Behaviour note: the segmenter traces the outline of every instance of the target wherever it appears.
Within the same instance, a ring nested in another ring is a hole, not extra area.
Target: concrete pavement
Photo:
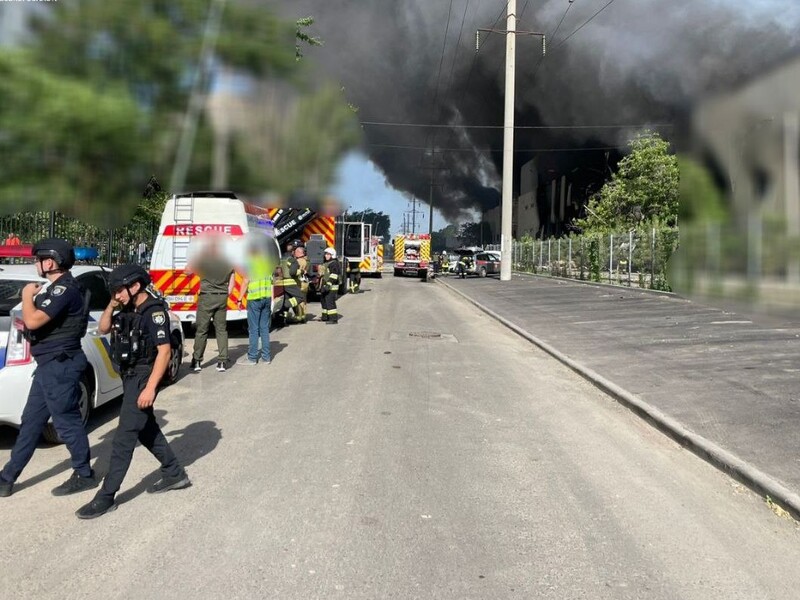
[[[497,279],[466,279],[447,278],[439,280],[505,320],[565,362],[720,468],[741,480],[758,492],[777,499],[797,517],[800,513],[800,319],[743,315],[693,302],[676,296],[617,287],[588,285],[570,281],[515,274],[511,282],[501,284]]]
[[[139,447],[122,490],[120,509],[95,521],[79,522],[72,514],[92,493],[54,499],[48,491],[69,474],[64,447],[40,447],[14,495],[0,501],[1,598],[192,598],[611,599],[742,599],[791,597],[800,585],[798,530],[794,522],[774,516],[763,501],[646,425],[581,378],[440,286],[392,278],[364,281],[365,293],[341,299],[342,323],[334,327],[314,322],[273,333],[280,350],[271,365],[187,374],[156,401],[164,429],[195,483],[191,488],[151,497],[141,491],[156,475],[156,462]],[[98,414],[90,436],[102,472],[115,417],[114,406]],[[6,460],[14,434],[0,433],[0,460]],[[298,380],[298,367],[306,384],[291,392],[285,385]],[[232,340],[233,356],[244,352],[245,339]]]

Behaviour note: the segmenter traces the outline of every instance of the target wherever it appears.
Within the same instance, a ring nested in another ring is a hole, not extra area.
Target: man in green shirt
[[[227,308],[228,298],[233,290],[235,279],[233,267],[223,254],[218,242],[210,239],[208,245],[188,266],[188,270],[200,277],[200,290],[197,303],[195,341],[191,367],[194,372],[200,372],[206,346],[210,324],[213,319],[218,348],[217,371],[226,372],[228,361]]]

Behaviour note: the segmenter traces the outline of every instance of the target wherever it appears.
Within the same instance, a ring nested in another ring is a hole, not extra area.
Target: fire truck
[[[380,237],[371,235],[371,231],[367,236],[368,242],[368,252],[364,255],[360,264],[360,270],[363,275],[368,275],[380,278],[382,277],[383,259],[383,247]],[[371,224],[365,226],[371,229]]]
[[[357,271],[364,275],[370,275],[380,277],[383,264],[383,247],[380,242],[380,238],[372,235],[372,225],[361,222],[338,222],[336,226],[337,234],[336,238],[339,242],[338,252],[344,259],[344,266],[348,273]]]
[[[418,276],[422,279],[426,279],[430,261],[431,239],[429,234],[397,234],[394,239],[394,276],[403,276],[407,275]]]

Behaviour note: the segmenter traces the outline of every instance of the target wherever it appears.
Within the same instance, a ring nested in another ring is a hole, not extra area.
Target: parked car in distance
[[[480,277],[484,277],[500,273],[500,259],[491,252],[479,252],[474,257],[475,269],[474,273]]]

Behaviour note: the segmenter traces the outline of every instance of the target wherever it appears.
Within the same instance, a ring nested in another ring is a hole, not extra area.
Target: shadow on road
[[[222,432],[213,421],[201,421],[190,424],[182,430],[176,430],[168,431],[163,417],[165,411],[156,411],[156,415],[170,446],[183,467],[187,467],[209,454],[216,448],[222,438]],[[137,497],[160,478],[160,468],[156,469],[148,475],[133,487],[126,490],[117,496],[116,500],[119,505]],[[134,461],[137,456],[143,456],[152,461],[156,460],[146,451],[137,445],[137,451],[134,455]]]
[[[162,429],[178,459],[184,467],[192,464],[215,449],[222,437],[221,431],[212,421],[202,421],[190,424],[182,430],[167,431],[166,411],[156,409],[155,414]],[[15,486],[15,493],[51,479],[53,487],[62,482],[56,476],[72,471],[71,463],[66,446],[62,446],[64,459],[48,469],[28,478],[23,477]],[[93,466],[98,478],[103,478],[107,472],[109,464],[113,439],[116,427],[100,437],[99,442],[91,446],[91,454],[96,460]],[[158,480],[160,476],[158,467],[132,488],[126,490],[117,497],[120,504],[138,496],[150,485]],[[119,402],[111,402],[112,406],[106,405],[97,410],[97,418],[92,420],[91,429],[95,429],[117,417],[119,412]],[[16,431],[11,428],[1,428],[0,433],[0,444],[4,448],[11,448],[16,438]],[[137,444],[133,460],[143,460],[156,461],[147,450]]]
[[[248,346],[245,344],[229,349],[230,364],[228,369],[235,368],[237,360],[247,355],[248,351]],[[282,351],[288,345],[278,341],[270,340],[270,354],[272,360]],[[211,365],[215,364],[216,358],[208,364]],[[205,363],[203,366],[207,366]]]

